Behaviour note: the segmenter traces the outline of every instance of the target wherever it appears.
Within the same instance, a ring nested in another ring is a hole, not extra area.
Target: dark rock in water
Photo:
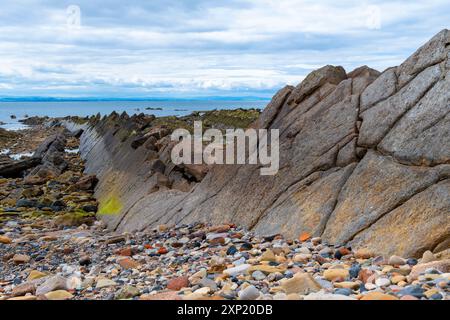
[[[22,119],[18,121],[26,125],[31,126],[41,125],[45,123],[45,122],[49,120],[49,117],[40,117],[36,116],[30,117],[25,116],[25,119]]]
[[[16,115],[10,115],[11,120],[12,119],[16,119],[17,118]]]

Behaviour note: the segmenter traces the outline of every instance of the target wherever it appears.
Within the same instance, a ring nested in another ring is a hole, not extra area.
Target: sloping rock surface
[[[150,138],[124,135],[140,124],[140,118],[114,115],[103,119],[97,118],[83,129],[81,153],[87,161],[87,171],[100,177],[96,192],[101,205],[100,212],[110,229],[122,231],[146,230],[160,224],[182,224],[201,221],[213,223],[231,222],[245,226],[262,235],[282,234],[293,239],[305,231],[332,244],[350,243],[354,248],[369,247],[382,254],[395,254],[405,256],[419,256],[426,250],[447,250],[450,234],[450,61],[450,31],[443,30],[398,67],[390,68],[382,74],[365,66],[347,74],[342,67],[327,66],[315,71],[296,87],[287,86],[278,92],[252,127],[280,130],[280,172],[274,176],[260,176],[258,166],[249,165],[213,166],[200,183],[169,162],[171,144],[167,137]]]

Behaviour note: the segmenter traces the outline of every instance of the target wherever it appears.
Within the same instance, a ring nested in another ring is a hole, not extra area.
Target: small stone
[[[247,272],[251,266],[250,264],[243,264],[238,266],[230,268],[229,268],[223,271],[223,273],[231,277],[238,276],[236,275],[242,274]]]
[[[284,272],[285,270],[286,269],[278,266],[264,265],[253,265],[255,266],[251,266],[248,270],[248,272],[252,273],[254,271],[261,271],[267,274],[279,272]]]
[[[81,290],[82,288],[82,282],[80,278],[76,276],[73,276],[69,278],[66,283],[66,286],[68,290]]]
[[[136,287],[128,285],[127,285],[123,287],[116,293],[115,298],[117,300],[130,299],[134,297],[139,295],[140,293],[139,289],[136,288]]]
[[[431,269],[431,268],[444,273],[450,272],[450,259],[445,259],[447,260],[435,261],[426,263],[422,263],[418,264],[413,267],[409,276],[412,280],[416,280],[420,275],[424,273],[429,269]]]
[[[73,297],[73,295],[67,291],[63,290],[59,290],[55,291],[49,292],[44,295],[47,300],[65,300],[72,299]]]
[[[32,301],[37,300],[37,297],[33,295],[29,295],[25,296],[15,297],[7,299],[9,301]]]
[[[130,258],[123,258],[118,261],[119,265],[124,269],[135,269],[139,267],[139,263],[134,260]]]
[[[418,263],[417,259],[412,258],[408,258],[410,259],[407,259],[406,263],[410,266],[413,266],[417,264]]]
[[[430,298],[430,299],[435,300],[442,300],[443,298],[442,294],[438,293],[433,294]]]
[[[398,298],[392,295],[386,294],[376,291],[372,291],[363,296],[360,300],[398,300]]]
[[[356,263],[353,263],[349,270],[349,275],[351,279],[357,278],[361,270],[361,268],[360,264]]]
[[[389,279],[385,278],[381,278],[383,277],[379,278],[375,280],[375,284],[379,287],[383,287],[388,286],[392,283],[391,282]]]
[[[274,253],[269,249],[265,251],[264,251],[262,255],[260,257],[260,261],[267,261],[272,262],[276,261],[276,257]]]
[[[157,252],[161,255],[169,253],[168,252],[168,250],[166,248],[162,247],[160,248],[159,248]]]
[[[238,295],[240,300],[255,300],[260,297],[260,292],[255,286],[251,285],[240,291]]]
[[[415,300],[419,300],[419,299],[413,296],[409,295],[404,295],[406,296],[403,296],[399,299],[402,300],[409,300],[413,301]]]
[[[398,265],[402,265],[406,264],[406,260],[401,257],[393,255],[393,256],[390,257],[388,261],[388,264],[394,266]]]
[[[423,263],[427,263],[432,262],[437,260],[435,256],[430,250],[424,252],[422,258],[420,262]]]
[[[237,248],[233,245],[234,246],[230,246],[227,251],[227,255],[233,255],[237,252],[238,252]]]
[[[177,291],[181,289],[189,286],[189,278],[186,276],[181,276],[183,277],[178,277],[173,279],[169,281],[167,285],[167,289]]]
[[[12,243],[12,240],[9,238],[5,236],[1,236],[0,234],[0,243],[3,244],[8,244]]]
[[[320,291],[318,292],[309,294],[309,295],[304,296],[304,300],[350,300],[354,300],[356,299],[345,295],[338,294],[334,294],[326,293],[322,291]]]
[[[330,281],[334,281],[346,279],[349,275],[349,271],[345,269],[327,269],[329,270],[325,270],[323,274],[324,278]]]
[[[304,242],[310,239],[311,238],[311,234],[307,232],[302,233],[299,237],[299,241]]]
[[[282,292],[280,292],[276,293],[273,297],[273,300],[281,301],[286,300],[288,300],[288,295]]]
[[[107,287],[115,286],[118,284],[114,281],[106,278],[102,278],[98,279],[96,284],[96,288],[99,289]]]
[[[312,257],[312,255],[311,254],[307,254],[299,253],[301,254],[296,254],[293,258],[293,260],[294,262],[305,263],[309,261]]]
[[[54,275],[56,276],[51,277],[45,281],[45,282],[38,286],[37,290],[36,291],[36,295],[39,296],[44,295],[50,292],[58,290],[66,290],[67,288],[67,281],[65,278],[58,275]]]
[[[198,286],[199,285],[203,287],[206,287],[212,290],[212,291],[216,291],[217,289],[217,284],[212,280],[208,278],[203,278],[198,282]]]
[[[170,291],[168,292],[163,292],[152,295],[141,295],[139,299],[142,300],[181,300],[180,294],[179,296],[176,291]]]
[[[91,257],[88,255],[83,255],[80,257],[79,264],[82,266],[88,266],[91,262]]]
[[[15,296],[23,296],[27,294],[28,293],[34,294],[36,290],[36,287],[34,283],[32,282],[25,282],[27,283],[23,283],[15,287],[14,288],[12,291],[12,295]]]
[[[18,265],[20,264],[24,264],[28,263],[31,259],[28,255],[20,254],[15,254],[12,259],[13,262]]]
[[[429,290],[428,290],[424,292],[424,295],[429,299],[435,294],[439,293],[438,289],[434,288]]]
[[[302,247],[300,248],[299,248],[297,252],[303,254],[311,254],[311,251],[306,247]]]
[[[376,289],[377,287],[375,284],[371,283],[367,283],[364,285],[365,289],[366,289],[370,291]]]
[[[133,252],[131,247],[127,247],[120,249],[115,252],[115,254],[122,256],[126,256],[129,257],[133,256]]]
[[[262,272],[258,270],[252,273],[252,276],[255,280],[260,281],[264,280],[266,277],[266,275]]]
[[[286,294],[296,293],[304,295],[312,292],[316,292],[322,289],[319,283],[317,283],[311,275],[307,273],[296,273],[293,277],[289,279],[285,279],[281,280],[280,284]]]
[[[367,283],[369,279],[370,278],[374,275],[374,271],[373,271],[369,269],[363,269],[359,272],[358,279],[360,280],[364,283]]]
[[[158,232],[163,233],[167,231],[168,231],[169,227],[168,225],[158,225],[157,228]]]
[[[405,281],[406,277],[402,275],[398,275],[393,277],[392,276],[391,281],[393,284],[397,284],[403,281]]]
[[[36,270],[32,270],[29,275],[27,279],[29,281],[30,281],[42,278],[46,276],[47,276],[47,274]]]
[[[417,285],[412,285],[405,288],[398,292],[398,295],[401,296],[408,295],[413,296],[417,298],[421,298],[424,297],[424,291],[426,291],[419,286]]]
[[[358,289],[360,285],[356,282],[351,282],[347,281],[346,283],[345,281],[343,282],[336,283],[335,282],[334,287],[339,288],[353,289],[354,290]]]
[[[369,259],[373,257],[374,256],[373,252],[368,249],[363,248],[358,250],[355,253],[355,258],[360,259]]]
[[[335,289],[334,294],[349,296],[352,294],[352,290],[347,288],[340,288],[336,290]]]

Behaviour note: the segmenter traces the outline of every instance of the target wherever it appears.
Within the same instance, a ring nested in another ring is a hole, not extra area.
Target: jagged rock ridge
[[[275,176],[260,176],[258,165],[213,166],[200,183],[193,183],[188,189],[165,187],[165,179],[176,169],[167,164],[171,144],[167,141],[155,149],[156,140],[146,146],[141,140],[138,149],[132,146],[134,138],[120,138],[118,133],[127,121],[118,116],[113,127],[107,125],[111,118],[96,121],[96,125],[86,126],[82,139],[82,155],[87,161],[87,171],[98,175],[100,179],[96,194],[102,205],[112,211],[103,217],[112,230],[127,231],[144,230],[160,224],[179,224],[202,221],[213,223],[231,222],[245,226],[260,234],[269,235],[280,233],[293,238],[306,231],[332,244],[348,243],[354,247],[369,247],[376,252],[387,255],[418,256],[426,250],[443,251],[449,248],[450,222],[448,218],[450,211],[450,31],[443,30],[398,67],[388,69],[381,73],[364,66],[347,74],[342,67],[327,66],[313,72],[297,87],[287,86],[277,93],[253,126],[259,128],[276,128],[280,130],[280,172]],[[165,169],[155,170],[155,157],[164,160]]]

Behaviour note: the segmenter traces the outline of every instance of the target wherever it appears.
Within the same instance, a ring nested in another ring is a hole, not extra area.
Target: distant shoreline
[[[205,97],[183,98],[108,98],[97,98],[93,97],[79,98],[70,98],[48,97],[0,97],[0,103],[3,102],[115,102],[126,101],[149,102],[188,102],[203,101],[201,102],[210,101],[240,101],[244,102],[249,101],[270,101],[270,97]]]

